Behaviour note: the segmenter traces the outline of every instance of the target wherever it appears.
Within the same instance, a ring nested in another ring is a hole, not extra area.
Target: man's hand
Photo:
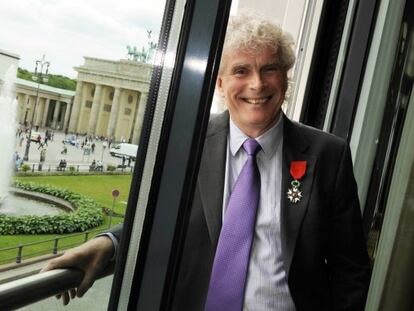
[[[48,262],[44,268],[39,272],[43,272],[55,269],[70,268],[75,268],[84,272],[84,276],[81,283],[77,289],[70,289],[69,292],[65,292],[57,296],[57,298],[62,298],[63,304],[67,305],[71,298],[82,297],[89,289],[91,287],[98,276],[104,269],[107,265],[113,254],[114,250],[113,244],[110,238],[106,236],[100,236],[89,241],[78,247],[68,250],[63,255]]]

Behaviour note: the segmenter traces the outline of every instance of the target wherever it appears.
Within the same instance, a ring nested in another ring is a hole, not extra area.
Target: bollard
[[[113,201],[112,203],[112,207],[110,213],[109,223],[108,228],[111,228],[113,215],[115,206],[115,202],[120,193],[119,190],[115,189],[112,192]]]
[[[58,244],[59,238],[56,238],[54,242],[53,254],[57,255],[56,254],[58,253]]]
[[[22,255],[23,246],[22,246],[20,242],[18,248],[18,253],[16,259],[16,263],[21,263]]]
[[[36,171],[35,170],[35,164],[33,164],[32,167],[32,172]]]

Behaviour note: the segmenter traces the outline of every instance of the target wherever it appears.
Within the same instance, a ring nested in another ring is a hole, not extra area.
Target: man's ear
[[[221,77],[222,76],[218,76],[216,82],[216,89],[218,93],[221,97],[224,97],[224,93],[222,83],[223,83]]]

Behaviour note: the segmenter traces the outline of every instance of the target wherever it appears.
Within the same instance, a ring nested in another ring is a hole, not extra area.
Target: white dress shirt
[[[283,265],[281,250],[280,229],[280,209],[282,165],[283,131],[283,119],[280,114],[279,119],[275,125],[256,139],[263,149],[256,156],[257,164],[259,169],[261,181],[260,198],[247,277],[244,301],[244,310],[253,311],[271,310],[282,311],[293,311],[295,307],[288,287],[286,275]],[[230,129],[228,137],[225,181],[223,207],[223,219],[233,186],[247,158],[247,154],[241,146],[248,137],[230,120]]]

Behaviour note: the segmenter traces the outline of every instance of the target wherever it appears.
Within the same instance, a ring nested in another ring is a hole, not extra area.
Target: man
[[[292,43],[278,26],[250,14],[243,14],[230,20],[217,82],[217,89],[229,111],[211,119],[208,130],[183,254],[173,310],[363,310],[369,281],[369,263],[362,232],[361,218],[349,147],[345,142],[332,135],[289,121],[281,110],[288,84],[287,73],[294,63]],[[77,267],[85,271],[85,277],[77,293],[80,297],[92,284],[96,274],[107,264],[114,251],[113,242],[107,237],[99,237],[49,263],[45,270],[60,267]],[[119,239],[120,230],[112,232],[112,238]],[[241,205],[246,211],[240,218]],[[240,191],[241,185],[250,186]],[[64,302],[70,297],[65,293]],[[70,291],[73,298],[77,292]],[[251,189],[255,193],[251,199]]]

